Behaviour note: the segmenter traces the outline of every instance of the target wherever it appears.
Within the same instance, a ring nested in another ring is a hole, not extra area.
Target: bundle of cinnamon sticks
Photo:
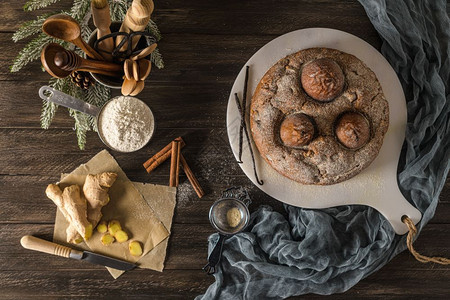
[[[193,187],[199,198],[202,198],[205,194],[197,179],[190,168],[180,150],[186,145],[181,137],[178,137],[170,143],[152,157],[146,161],[143,165],[147,172],[150,173],[171,156],[170,178],[169,181],[169,186],[174,187],[178,186],[179,182],[179,173],[180,163],[188,179]]]

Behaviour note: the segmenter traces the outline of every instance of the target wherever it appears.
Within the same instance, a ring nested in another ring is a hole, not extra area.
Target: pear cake
[[[260,154],[275,170],[284,176],[303,184],[326,185],[338,183],[351,178],[370,165],[378,154],[389,125],[389,106],[374,72],[355,56],[334,49],[324,48],[310,48],[294,53],[280,60],[267,71],[259,83],[252,98],[250,112],[250,123],[252,136]]]

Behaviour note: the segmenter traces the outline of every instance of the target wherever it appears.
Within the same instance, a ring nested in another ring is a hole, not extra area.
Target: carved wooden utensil
[[[135,81],[134,78],[128,79],[125,77],[123,82],[121,92],[124,96],[128,96],[129,95],[133,92],[137,85],[136,79]]]
[[[123,67],[120,65],[104,61],[88,60],[81,57],[74,52],[66,49],[60,45],[55,43],[51,43],[44,47],[41,53],[41,62],[47,72],[51,75],[58,78],[64,78],[74,71],[84,71],[107,75],[108,76],[121,77],[123,73]]]
[[[136,86],[133,90],[129,95],[131,96],[135,96],[139,94],[144,88],[145,84],[144,85],[144,81],[137,81],[136,84]]]
[[[150,17],[154,9],[154,4],[152,0],[133,0],[131,7],[129,8],[119,31],[128,33],[132,31],[144,31],[150,19]],[[132,45],[131,49],[135,48],[140,38],[141,37],[137,36],[132,38]],[[123,39],[121,36],[117,36],[116,41],[116,46],[118,46]],[[128,47],[126,42],[120,50],[123,51]]]
[[[137,61],[138,65],[138,71],[139,69],[138,76],[139,80],[144,81],[148,76],[151,70],[151,64],[150,60],[144,59],[139,59],[141,60]],[[136,80],[136,75],[135,78]]]
[[[92,16],[93,22],[97,29],[97,40],[106,35],[111,34],[110,28],[111,24],[110,10],[109,5],[107,0],[92,0],[91,5]],[[113,38],[108,38],[98,43],[99,45],[98,49],[100,49],[109,52],[101,52],[101,54],[106,60],[111,61],[113,60],[111,53],[114,47],[114,42]]]
[[[139,59],[144,58],[149,55],[156,49],[157,45],[156,43],[145,48],[139,53],[135,55],[130,57],[130,59],[135,60],[141,60]]]
[[[90,57],[99,60],[103,60],[103,57],[84,41],[81,37],[81,30],[79,25],[76,20],[69,16],[64,14],[58,14],[50,17],[45,20],[42,27],[43,32],[50,36],[69,42],[73,43],[81,49]]]

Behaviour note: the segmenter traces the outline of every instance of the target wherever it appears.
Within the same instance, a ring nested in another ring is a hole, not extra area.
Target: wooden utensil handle
[[[58,256],[69,258],[77,258],[81,259],[82,253],[81,251],[78,251],[65,246],[64,246],[38,238],[33,236],[27,235],[22,237],[20,242],[23,247],[27,249],[46,253]]]
[[[89,60],[83,59],[79,65],[77,69],[78,70],[82,71],[86,71],[95,73],[102,74],[109,76],[114,76],[112,77],[121,76],[123,73],[123,66],[118,64],[103,61]]]
[[[79,68],[90,68],[103,70],[113,72],[121,72],[123,71],[123,67],[122,65],[109,62],[93,60],[90,60],[82,59]]]
[[[89,45],[80,38],[79,40],[74,40],[73,43],[77,46],[90,57],[94,59],[101,60],[103,60],[103,57]]]

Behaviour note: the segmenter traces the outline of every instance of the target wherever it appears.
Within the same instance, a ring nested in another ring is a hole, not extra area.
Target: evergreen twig
[[[46,7],[50,5],[60,1],[61,0],[28,0],[24,6],[23,9],[26,11],[31,11]]]
[[[150,58],[151,62],[152,62],[160,69],[164,68],[164,62],[161,54],[160,53],[158,48],[157,48],[151,53]]]
[[[63,45],[60,41],[41,33],[24,47],[19,53],[17,57],[14,59],[13,63],[10,67],[10,72],[17,72],[29,63],[39,58],[41,53],[42,47],[47,44],[51,42],[57,42]]]
[[[150,20],[148,24],[146,29],[155,37],[157,41],[158,41],[162,38],[161,33],[158,27],[154,21],[150,19]]]
[[[22,24],[19,28],[13,35],[12,39],[15,43],[16,42],[23,39],[33,35],[41,32],[42,25],[45,20],[48,17],[54,14],[55,13],[48,13],[37,17],[35,20],[31,20],[26,22]]]

